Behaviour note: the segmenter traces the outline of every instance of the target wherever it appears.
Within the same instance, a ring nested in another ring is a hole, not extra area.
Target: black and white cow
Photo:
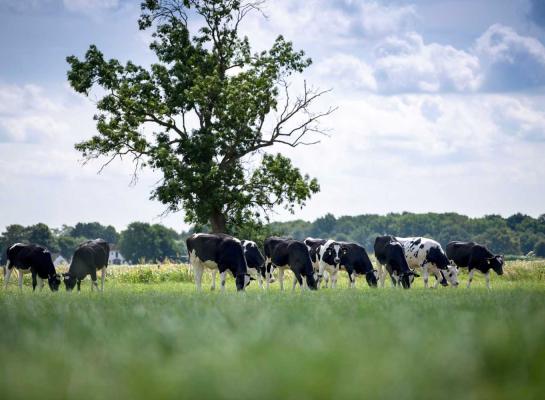
[[[356,277],[360,275],[365,275],[367,283],[371,287],[377,287],[377,270],[375,270],[364,247],[356,243],[350,242],[340,242],[341,246],[340,257],[340,268],[347,272],[350,280],[350,286],[355,288],[356,281]]]
[[[445,287],[448,283],[454,287],[457,287],[459,283],[457,278],[458,270],[455,265],[451,265],[444,251],[438,242],[428,238],[420,237],[408,237],[410,238],[395,237],[395,239],[403,245],[406,259],[410,269],[421,268],[425,287],[428,288],[428,280],[430,272],[437,278],[434,287],[436,289],[440,281]]]
[[[244,256],[246,260],[248,273],[251,277],[252,280],[258,280],[259,286],[261,288],[263,288],[263,278],[265,278],[265,259],[255,242],[247,240],[244,240],[241,242],[244,253]],[[219,271],[215,268],[212,272],[212,281],[211,290],[215,290],[216,273]]]
[[[201,291],[202,276],[205,268],[220,272],[220,278],[221,290],[224,292],[227,272],[231,272],[235,279],[237,291],[243,291],[251,280],[241,241],[238,239],[225,234],[210,234],[198,233],[190,236],[186,241],[189,257],[189,261],[194,271],[197,290]]]
[[[265,256],[267,264],[270,264],[270,273],[266,274],[268,280],[272,274],[273,267],[278,269],[278,278],[281,290],[283,290],[283,277],[285,269],[290,268],[294,275],[293,285],[292,290],[294,290],[297,283],[303,288],[303,277],[305,277],[307,286],[312,290],[317,290],[317,284],[314,276],[314,272],[308,249],[304,242],[295,240],[276,237],[270,237],[265,240],[264,245]]]
[[[342,247],[340,243],[334,240],[330,239],[320,246],[318,255],[319,261],[318,284],[326,273],[329,274],[331,281],[331,288],[335,288],[337,283],[339,268],[340,270],[341,253]]]
[[[101,270],[101,291],[104,292],[104,284],[107,271],[110,248],[108,243],[102,239],[94,239],[96,240],[87,241],[79,245],[76,249],[73,256],[67,273],[63,274],[64,281],[66,289],[70,292],[77,285],[78,292],[80,291],[81,281],[89,274],[91,278],[91,290],[98,289],[97,280],[97,270]]]
[[[378,236],[375,241],[374,246],[374,250],[377,260],[381,266],[380,277],[380,281],[381,287],[384,287],[386,272],[390,275],[393,287],[399,284],[404,288],[409,289],[415,277],[420,276],[410,269],[406,260],[403,246],[392,236],[387,236]]]
[[[304,241],[309,251],[309,253],[313,267],[315,275],[315,279],[318,279],[318,277],[320,266],[320,253],[321,247],[328,241],[324,239],[315,238],[307,237]],[[328,286],[329,278],[329,274],[324,270],[323,280],[324,279],[326,289]]]
[[[454,241],[447,244],[446,250],[448,259],[454,262],[459,268],[468,268],[469,272],[469,277],[467,287],[469,288],[471,284],[475,270],[477,270],[485,274],[487,288],[490,288],[490,269],[494,270],[499,275],[503,275],[504,255],[495,255],[488,250],[485,246],[472,242],[466,242]]]
[[[9,247],[7,251],[7,264],[5,268],[4,287],[7,288],[12,270],[17,269],[19,278],[18,283],[19,288],[22,289],[23,281],[23,274],[30,272],[32,275],[32,285],[34,291],[38,284],[41,291],[44,285],[44,280],[47,279],[49,287],[53,291],[57,291],[61,282],[60,277],[56,272],[50,253],[45,247],[33,244],[28,244],[16,243]]]

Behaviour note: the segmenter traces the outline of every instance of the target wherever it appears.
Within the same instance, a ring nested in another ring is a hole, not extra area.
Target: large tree
[[[223,232],[232,227],[267,216],[276,206],[281,205],[292,211],[320,189],[318,183],[294,167],[290,159],[280,154],[264,153],[265,149],[280,144],[293,147],[315,143],[317,138],[307,139],[308,134],[321,133],[318,120],[334,111],[313,112],[310,107],[324,92],[302,84],[298,95],[290,94],[290,76],[302,73],[312,62],[302,51],[295,51],[291,43],[279,35],[268,51],[252,52],[248,38],[239,34],[240,23],[252,11],[259,12],[263,1],[223,0],[146,0],[141,5],[142,13],[138,22],[140,30],[153,29],[153,43],[149,46],[159,60],[147,69],[129,62],[123,65],[116,59],[107,60],[95,46],[91,45],[82,61],[73,55],[67,58],[69,64],[68,81],[77,92],[89,95],[92,88],[99,88],[96,119],[98,134],[75,146],[87,159],[105,156],[109,162],[117,157],[130,156],[135,165],[135,176],[141,167],[147,166],[162,172],[162,179],[152,192],[152,197],[161,201],[172,211],[183,209],[187,223],[210,224],[214,232]]]

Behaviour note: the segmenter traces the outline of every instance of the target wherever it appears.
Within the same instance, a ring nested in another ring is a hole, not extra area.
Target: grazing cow
[[[246,260],[248,272],[252,280],[257,279],[259,284],[259,288],[263,288],[263,278],[265,278],[265,259],[254,241],[244,240],[241,242],[244,252],[244,256]],[[217,271],[215,268],[212,272],[212,283],[211,290],[215,290],[215,286],[216,276]]]
[[[374,248],[375,255],[381,267],[380,278],[381,287],[384,287],[384,283],[386,272],[387,271],[391,278],[392,284],[394,287],[399,284],[404,288],[409,289],[415,277],[420,276],[410,269],[406,260],[403,246],[392,236],[378,236],[375,241]]]
[[[318,279],[319,270],[320,266],[320,253],[321,247],[328,241],[324,239],[311,238],[309,237],[304,240],[304,242],[307,246],[313,267],[315,275],[315,279]],[[323,278],[325,282],[325,287],[328,287],[329,278],[329,274],[325,270]]]
[[[63,274],[65,286],[67,291],[71,291],[77,285],[78,292],[80,291],[81,281],[89,274],[91,278],[91,290],[98,289],[97,280],[97,270],[101,270],[101,291],[104,292],[104,284],[107,271],[110,248],[108,243],[102,239],[95,239],[80,244],[75,251],[67,273]]]
[[[331,288],[336,288],[337,278],[338,272],[340,268],[341,254],[341,244],[338,242],[330,239],[320,246],[318,254],[319,263],[318,282],[319,283],[326,272],[330,275],[331,283]]]
[[[495,255],[488,250],[485,246],[472,242],[466,242],[454,241],[447,244],[447,257],[455,263],[459,268],[468,268],[469,272],[469,278],[467,286],[469,288],[471,284],[475,270],[477,270],[485,274],[487,288],[490,288],[490,269],[494,270],[499,275],[503,275],[504,255]]]
[[[365,249],[357,243],[347,242],[340,242],[341,246],[340,264],[340,268],[345,270],[348,274],[350,281],[350,286],[355,287],[357,275],[365,275],[367,283],[371,287],[377,287],[377,270],[373,270],[373,266]]]
[[[316,290],[318,286],[314,277],[314,272],[308,249],[304,242],[291,239],[286,239],[275,237],[266,238],[264,245],[265,255],[267,259],[267,264],[270,264],[270,271],[267,275],[268,280],[274,267],[279,269],[278,278],[281,290],[283,290],[283,277],[285,269],[290,268],[294,274],[294,277],[292,290],[294,290],[297,283],[303,288],[303,281],[302,277],[305,277],[307,285],[311,290]]]
[[[49,287],[53,291],[57,291],[61,282],[60,277],[56,272],[54,265],[52,261],[50,252],[44,247],[33,244],[28,244],[16,243],[7,249],[7,264],[5,268],[4,287],[7,288],[12,270],[17,268],[18,276],[18,286],[22,290],[23,280],[23,274],[30,272],[32,275],[32,286],[34,291],[37,284],[42,291],[44,284],[43,280],[47,279]]]
[[[210,234],[198,233],[190,236],[186,241],[190,264],[192,265],[195,275],[195,281],[197,290],[201,291],[202,276],[205,268],[215,270],[220,272],[220,278],[221,290],[224,292],[227,272],[231,272],[235,279],[237,291],[243,291],[251,281],[246,260],[244,256],[244,251],[240,240],[231,236],[224,234]]]
[[[434,240],[422,237],[412,237],[408,238],[396,237],[395,239],[403,245],[406,260],[411,269],[420,268],[422,269],[424,285],[427,289],[428,285],[428,279],[430,271],[436,277],[436,281],[433,287],[436,288],[441,281],[442,286],[447,286],[447,280],[453,287],[457,287],[459,283],[457,277],[458,271],[456,266],[450,264],[448,259],[440,244]]]

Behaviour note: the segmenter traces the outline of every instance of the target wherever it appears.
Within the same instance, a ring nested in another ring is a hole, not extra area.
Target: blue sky
[[[545,212],[545,46],[545,2],[536,0],[488,1],[269,0],[264,11],[268,18],[256,14],[249,17],[243,27],[256,49],[266,48],[277,34],[283,34],[311,56],[315,63],[303,76],[310,84],[333,90],[318,107],[339,106],[338,111],[323,123],[332,133],[317,146],[295,149],[276,148],[291,156],[298,167],[319,179],[322,189],[296,217],[312,219],[332,211],[336,216],[365,213],[454,211],[474,216],[495,213],[506,215],[519,211],[536,216]],[[182,213],[159,217],[165,207],[149,199],[149,192],[161,175],[145,170],[136,185],[131,185],[131,161],[117,162],[97,176],[99,163],[82,164],[72,144],[93,135],[93,102],[75,94],[66,83],[66,55],[82,55],[92,42],[108,56],[147,65],[155,60],[147,47],[151,37],[137,29],[139,1],[117,0],[0,0],[0,229],[11,223],[29,224],[43,221],[51,226],[96,220],[122,228],[133,220],[163,223],[179,230],[185,226]],[[281,210],[272,219],[281,220],[295,218]]]

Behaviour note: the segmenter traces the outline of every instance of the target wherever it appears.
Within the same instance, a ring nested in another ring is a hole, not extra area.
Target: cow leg
[[[434,267],[433,271],[432,271],[436,279],[435,283],[433,287],[436,288],[438,287],[443,278],[443,277],[439,269],[435,267]]]
[[[212,281],[210,289],[212,291],[214,291],[216,286],[216,277],[217,271],[215,268],[211,273],[211,279]],[[221,277],[220,278],[221,280]]]
[[[42,291],[44,287],[44,279],[40,278],[42,277],[37,276],[38,286],[40,291]]]
[[[7,288],[10,278],[12,270],[13,269],[9,268],[9,264],[6,268],[6,270],[4,278],[4,289],[8,289]]]
[[[486,285],[488,289],[491,289],[490,282],[490,270],[485,273]]]
[[[471,269],[469,272],[468,282],[467,284],[467,288],[470,288],[471,283],[473,279],[473,274],[474,276],[475,269]]]
[[[32,277],[32,284],[33,292],[34,292],[37,285],[37,275],[33,270],[31,275]]]
[[[227,270],[220,273],[220,280],[221,292],[223,293],[225,292],[226,278]],[[215,273],[214,276],[215,278]]]
[[[379,283],[381,288],[384,288],[386,276],[386,273],[385,266],[379,264],[379,269],[378,267],[379,275]]]
[[[77,287],[78,294],[80,292],[81,288],[81,279],[78,278],[76,283]]]
[[[284,290],[283,282],[284,274],[284,270],[283,268],[279,268],[278,271],[278,276],[280,288],[280,290]]]
[[[197,291],[202,291],[201,282],[202,284],[202,277],[204,270],[203,266],[199,263],[195,263],[193,266],[194,273],[195,277],[195,282]]]
[[[324,284],[324,288],[328,288],[329,286],[330,278],[330,274],[326,271],[325,270],[323,274]]]
[[[260,289],[263,289],[263,278],[260,271],[258,271],[258,284]]]
[[[105,279],[107,272],[107,266],[104,266],[101,272],[101,292],[105,291],[104,290],[104,285]]]
[[[331,275],[331,287],[332,289],[336,288],[337,281],[338,275],[338,270],[335,270]]]
[[[91,291],[92,291],[96,288],[98,292],[97,276],[96,269],[95,269],[91,272],[90,277],[91,275]]]
[[[23,284],[23,272],[20,270],[18,270],[18,286],[20,290],[22,290]]]
[[[298,282],[297,276],[298,275],[294,273],[293,276],[293,281],[292,290],[292,294],[295,290],[295,288]]]
[[[425,288],[428,288],[429,272],[428,267],[426,266],[422,266],[422,273],[424,285]]]
[[[356,280],[357,276],[356,272],[354,272],[351,274],[349,273],[350,287],[351,288],[355,288],[356,286]]]

